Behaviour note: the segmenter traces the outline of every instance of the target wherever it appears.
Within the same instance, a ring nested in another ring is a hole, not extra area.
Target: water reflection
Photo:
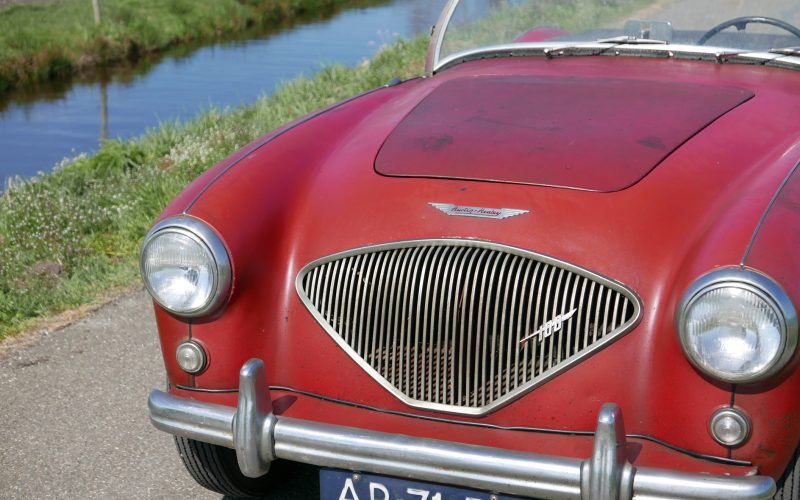
[[[184,46],[159,57],[151,58],[127,67],[116,68],[111,73],[99,73],[90,78],[77,78],[7,95],[0,103],[0,179],[15,175],[27,176],[49,169],[63,158],[90,151],[98,146],[98,137],[133,137],[165,120],[187,119],[209,106],[233,106],[252,101],[263,93],[273,91],[278,84],[302,73],[310,74],[325,63],[354,64],[374,54],[380,46],[393,40],[399,35],[407,37],[429,31],[446,0],[392,0],[377,6],[343,11],[326,20],[314,20],[267,34],[242,34],[242,38],[203,47]]]

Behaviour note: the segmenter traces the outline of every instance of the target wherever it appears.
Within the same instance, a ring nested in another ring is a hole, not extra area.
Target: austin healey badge
[[[527,210],[504,208],[490,208],[466,206],[461,206],[452,204],[440,203],[428,203],[449,216],[458,216],[495,219],[503,219],[524,214],[530,212]]]

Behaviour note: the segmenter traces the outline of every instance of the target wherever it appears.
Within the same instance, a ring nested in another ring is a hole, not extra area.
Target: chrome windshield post
[[[448,0],[432,32],[426,59],[425,74],[429,76],[432,75],[434,69],[440,58],[441,49],[446,29],[457,6],[461,0]]]

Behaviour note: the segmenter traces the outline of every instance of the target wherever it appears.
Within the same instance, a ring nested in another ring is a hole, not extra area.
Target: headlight
[[[227,300],[231,282],[231,266],[226,250],[218,236],[206,225],[198,220],[185,217],[176,217],[159,222],[148,234],[142,247],[140,265],[144,283],[155,301],[165,309],[177,315],[188,317],[196,317],[212,313]]]
[[[687,290],[678,309],[676,319],[682,346],[691,363],[701,371],[718,380],[733,383],[748,383],[762,380],[777,372],[788,362],[795,350],[797,342],[797,316],[791,301],[779,285],[766,276],[751,270],[742,268],[724,268],[702,276]]]

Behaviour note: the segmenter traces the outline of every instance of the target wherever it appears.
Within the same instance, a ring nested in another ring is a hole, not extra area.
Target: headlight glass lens
[[[771,302],[752,290],[733,284],[726,284],[701,292],[689,305],[685,312],[683,330],[684,347],[691,358],[699,368],[716,377],[729,382],[748,381],[768,371],[783,353],[785,335],[782,315]]]
[[[188,235],[174,230],[164,230],[153,237],[146,245],[142,253],[142,269],[144,278],[151,293],[160,304],[171,311],[179,313],[188,313],[204,308],[211,301],[216,289],[216,264],[213,256],[204,243]]]

